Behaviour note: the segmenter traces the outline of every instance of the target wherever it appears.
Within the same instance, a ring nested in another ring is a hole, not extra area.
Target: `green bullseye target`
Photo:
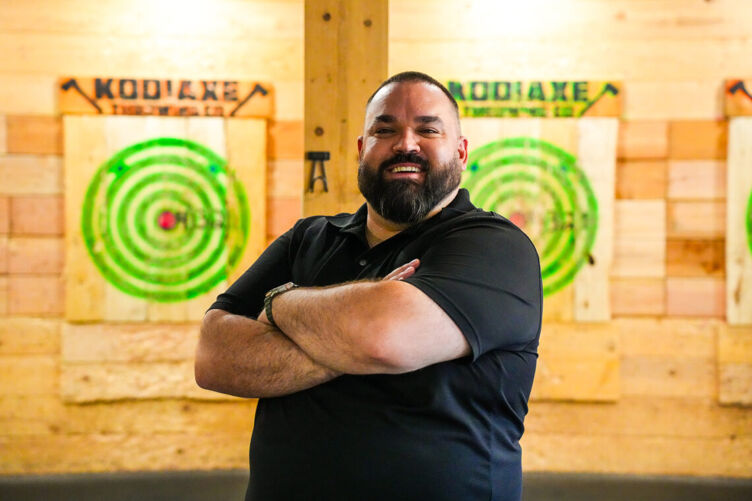
[[[550,295],[570,283],[584,263],[593,259],[590,253],[596,236],[598,221],[598,207],[596,197],[584,172],[578,167],[576,157],[560,148],[543,140],[524,137],[514,137],[491,142],[473,151],[468,158],[468,168],[463,175],[463,186],[467,188],[475,205],[505,216],[522,229],[531,238],[540,255],[544,295]]]
[[[207,147],[189,140],[174,138],[157,138],[132,145],[118,152],[99,168],[88,187],[84,200],[81,223],[84,242],[93,261],[106,280],[125,293],[141,298],[163,302],[182,301],[201,295],[223,281],[242,256],[250,229],[249,206],[243,187],[234,177],[225,160]]]

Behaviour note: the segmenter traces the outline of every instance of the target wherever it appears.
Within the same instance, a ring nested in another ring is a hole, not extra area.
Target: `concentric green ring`
[[[751,255],[752,253],[752,191],[748,200],[746,215],[746,228],[748,245]]]
[[[183,301],[205,293],[225,279],[242,255],[250,229],[250,214],[246,195],[242,186],[235,178],[226,161],[207,147],[190,140],[166,137],[153,139],[132,145],[118,152],[101,165],[89,185],[84,200],[81,219],[83,239],[93,261],[106,280],[125,293],[145,299],[163,302]],[[177,222],[173,228],[161,228],[157,218],[164,210],[175,213]]]
[[[468,168],[463,175],[463,186],[467,188],[475,205],[510,217],[515,211],[525,214],[527,222],[523,228],[539,250],[544,294],[549,295],[568,285],[586,261],[590,260],[598,223],[598,204],[590,183],[579,167],[575,156],[548,142],[533,138],[515,137],[491,142],[473,151],[468,158]]]

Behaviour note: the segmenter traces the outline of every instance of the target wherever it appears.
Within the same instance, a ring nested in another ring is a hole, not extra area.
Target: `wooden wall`
[[[523,445],[525,470],[748,476],[752,474],[752,411],[740,403],[750,403],[752,327],[729,327],[725,321],[725,173],[727,125],[722,113],[723,79],[752,76],[752,3],[742,0],[579,0],[510,2],[395,0],[390,2],[389,73],[416,68],[443,79],[595,79],[624,81],[625,107],[619,128],[611,298],[612,322],[592,328],[606,330],[618,363],[618,387],[610,403],[589,403],[586,395],[576,402],[539,398],[531,403]],[[65,2],[39,0],[0,3],[0,264],[0,474],[129,470],[245,468],[254,402],[210,401],[191,398],[130,398],[86,403],[63,403],[60,374],[63,347],[63,222],[62,123],[56,108],[56,81],[60,75],[213,78],[270,81],[276,89],[276,113],[268,128],[268,238],[281,234],[300,213],[303,183],[303,2],[219,0],[210,4],[165,1],[75,0]],[[138,337],[110,336],[96,348],[127,367],[159,363],[166,374],[189,363],[197,330],[186,324],[171,331],[153,329]],[[589,331],[571,324],[572,342],[541,349],[577,353]],[[169,351],[173,356],[168,361],[155,354]]]

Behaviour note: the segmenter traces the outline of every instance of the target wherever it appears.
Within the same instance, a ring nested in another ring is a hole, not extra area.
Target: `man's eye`
[[[376,135],[377,134],[387,134],[392,132],[394,130],[387,128],[379,128],[375,130]]]
[[[439,132],[435,129],[429,128],[425,129],[421,129],[420,132],[424,134],[436,134]]]

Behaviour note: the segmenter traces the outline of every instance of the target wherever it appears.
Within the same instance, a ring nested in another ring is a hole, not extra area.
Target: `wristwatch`
[[[278,327],[273,318],[272,311],[272,300],[277,296],[283,293],[296,288],[300,287],[292,282],[289,282],[282,285],[276,287],[266,292],[264,299],[264,310],[267,318],[270,324],[276,328]]]

